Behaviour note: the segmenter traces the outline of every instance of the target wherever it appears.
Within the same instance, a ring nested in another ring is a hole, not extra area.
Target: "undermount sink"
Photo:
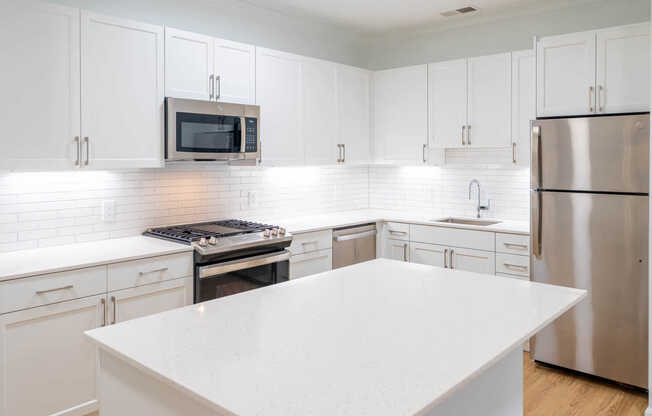
[[[436,222],[441,222],[455,224],[469,225],[484,226],[494,225],[500,223],[500,221],[496,221],[476,219],[470,219],[449,217],[438,219],[432,220]]]

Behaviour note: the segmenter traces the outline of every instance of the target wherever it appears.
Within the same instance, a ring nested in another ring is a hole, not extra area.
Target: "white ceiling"
[[[501,14],[509,14],[526,9],[549,6],[553,3],[582,3],[588,0],[566,0],[562,1],[544,0],[245,0],[250,3],[285,14],[304,17],[357,30],[364,33],[380,33],[389,31],[423,27],[427,25],[434,25],[447,24],[455,20],[460,21],[474,15],[479,16],[495,16]],[[457,9],[466,6],[472,6],[478,8],[478,12],[446,18],[441,16],[441,12]]]

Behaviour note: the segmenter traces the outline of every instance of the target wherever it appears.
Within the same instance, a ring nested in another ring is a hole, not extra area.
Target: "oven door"
[[[289,280],[289,264],[290,254],[289,250],[283,250],[256,256],[220,263],[198,266],[196,271],[195,288],[195,303],[206,301],[282,282]]]

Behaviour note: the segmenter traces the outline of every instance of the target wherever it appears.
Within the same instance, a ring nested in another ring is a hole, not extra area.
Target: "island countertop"
[[[473,379],[584,298],[587,291],[382,259],[349,267],[90,331],[86,334],[105,351],[222,414],[253,415],[298,415],[303,414],[342,415],[381,415],[414,414],[427,411]]]

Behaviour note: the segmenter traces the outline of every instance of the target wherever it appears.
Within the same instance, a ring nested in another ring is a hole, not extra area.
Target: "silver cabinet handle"
[[[215,85],[214,82],[214,76],[212,73],[209,77],[209,100],[212,100],[214,96]]]
[[[408,245],[406,242],[403,246],[403,259],[406,263],[408,261],[408,257],[407,253]]]
[[[81,167],[81,143],[80,138],[79,136],[75,136],[74,140],[76,148],[76,157],[75,166],[77,167]]]
[[[346,159],[346,151],[345,144],[342,144],[342,162],[345,163]]]
[[[148,271],[140,271],[139,274],[141,276],[160,272],[164,272],[168,270],[168,267],[163,267],[161,268]]]
[[[111,324],[115,324],[116,323],[117,311],[117,303],[116,298],[115,296],[111,296],[111,301],[113,305],[113,319],[111,323]]]
[[[591,113],[594,112],[593,99],[594,86],[590,86],[589,89],[589,95],[588,93],[589,101],[589,110]]]
[[[84,138],[84,142],[86,146],[86,159],[84,163],[85,166],[89,166],[90,162],[90,141],[88,136],[87,136],[85,137]]]
[[[456,254],[463,257],[465,257],[479,259],[483,260],[487,260],[490,259],[486,256],[481,256],[466,254]]]
[[[454,257],[454,249],[451,249],[450,252],[450,269],[454,269],[454,265],[453,261]]]
[[[445,249],[444,252],[444,268],[448,268],[448,262],[447,258],[448,254],[448,249]]]
[[[291,264],[298,264],[313,261],[324,259],[326,259],[330,256],[328,255],[321,255],[323,256],[319,256],[305,259],[301,260],[293,260],[292,259]]]
[[[541,149],[541,128],[537,125],[533,125],[531,131],[531,188],[537,189],[541,187],[541,173],[542,165],[541,160],[542,156]]]
[[[462,128],[461,141],[462,145],[465,145],[465,135],[466,125],[463,125]]]
[[[425,164],[427,162],[426,155],[426,150],[428,145],[427,144],[423,144],[422,153],[422,162]]]
[[[316,241],[310,241],[306,242],[302,242],[301,244],[304,246],[314,244],[316,245],[318,242]]]
[[[521,250],[527,250],[528,246],[526,245],[521,244],[509,243],[505,242],[504,245],[507,248],[513,248]]]
[[[334,237],[334,240],[337,242],[359,239],[368,237],[375,236],[377,232],[374,230],[369,230],[371,231],[367,231],[359,233],[344,235]]]
[[[391,230],[389,230],[387,231],[391,234],[403,235],[407,235],[407,232]]]
[[[512,160],[513,164],[517,164],[516,153],[516,142],[513,142],[512,145]]]
[[[43,290],[39,290],[35,292],[38,295],[46,294],[48,293],[66,290],[71,289],[75,286],[71,285],[66,285],[66,286],[54,288],[52,289]]]
[[[525,266],[517,265],[514,264],[504,263],[504,266],[509,269],[525,272],[529,269]]]
[[[100,300],[100,304],[102,308],[102,322],[101,326],[103,327],[106,326],[106,303],[105,298],[101,298]]]
[[[216,83],[217,85],[216,90],[216,94],[215,99],[218,100],[220,99],[221,95],[221,76],[219,75],[217,75],[215,79],[216,79]]]
[[[601,100],[604,90],[604,89],[602,85],[601,84],[598,88],[597,99],[597,104],[598,110],[599,112],[603,112],[604,109],[602,103],[602,98]]]
[[[337,144],[338,150],[338,155],[337,162],[340,163],[343,161],[342,158],[342,146],[341,144]]]
[[[467,125],[467,141],[466,139],[467,145],[471,145],[471,125]]]

